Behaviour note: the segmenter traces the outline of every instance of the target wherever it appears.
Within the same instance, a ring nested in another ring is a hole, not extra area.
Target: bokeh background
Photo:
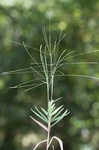
[[[24,81],[31,80],[32,75],[25,72],[21,73],[13,74],[1,73],[4,72],[9,72],[7,71],[28,67],[31,61],[26,52],[22,44],[23,40],[27,46],[34,58],[38,57],[39,46],[43,41],[42,27],[46,26],[46,33],[48,33],[50,24],[50,29],[53,39],[56,39],[61,32],[66,34],[65,38],[61,41],[59,50],[67,49],[74,52],[77,56],[73,57],[72,62],[99,62],[99,51],[98,53],[99,45],[99,0],[0,0],[0,74],[0,141],[0,150],[31,150],[35,144],[43,139],[45,139],[46,135],[45,131],[44,131],[29,119],[30,109],[33,105],[40,105],[46,108],[46,101],[45,96],[46,91],[45,87],[40,87],[33,90],[29,92],[24,92],[24,89],[12,89],[9,87],[16,85],[20,82]],[[64,150],[99,150],[99,80],[94,78],[90,79],[89,78],[73,77],[61,77],[56,81],[55,86],[55,92],[56,96],[63,96],[63,99],[60,103],[64,104],[72,113],[67,117],[52,130],[52,135],[56,135],[60,137],[64,142]],[[64,74],[79,74],[93,76],[99,78],[99,63],[93,65],[85,63],[85,64],[68,65],[64,67]],[[58,144],[56,142],[56,149],[59,150]],[[43,145],[40,149],[44,149]],[[82,53],[85,55],[78,55]],[[92,53],[90,52],[95,51]]]

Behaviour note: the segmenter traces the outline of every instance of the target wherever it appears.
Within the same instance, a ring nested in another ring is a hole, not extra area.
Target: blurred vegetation
[[[20,0],[22,1],[14,0],[4,0],[0,2],[0,72],[6,72],[12,70],[28,67],[30,64],[30,59],[27,54],[23,46],[22,47],[22,42],[24,41],[34,58],[38,58],[39,53],[38,53],[40,44],[43,42],[44,43],[42,31],[42,27],[46,26],[46,31],[48,34],[49,28],[49,23],[51,26],[51,32],[53,39],[56,39],[61,32],[66,34],[65,38],[61,41],[59,50],[67,49],[72,52],[72,49],[77,56],[71,58],[71,62],[99,62],[99,52],[89,53],[89,51],[95,51],[99,49],[99,1],[97,0],[37,0]],[[60,123],[57,126],[53,131],[53,135],[55,134],[59,136],[64,142],[64,150],[99,150],[99,80],[77,77],[65,77],[60,79],[56,81],[55,97],[63,96],[63,101],[59,102],[64,104],[66,108],[70,109],[71,114]],[[34,105],[42,105],[46,108],[45,87],[40,87],[32,90],[32,91],[25,93],[23,89],[10,89],[9,87],[16,85],[20,82],[30,80],[33,78],[31,74],[29,74],[25,73],[19,74],[14,74],[10,75],[2,74],[0,76],[0,150],[27,150],[31,149],[35,144],[46,136],[44,132],[29,119],[30,108]],[[74,65],[72,64],[64,67],[64,74],[79,74],[92,76],[99,77],[99,64],[79,64]],[[78,55],[81,53],[86,55]],[[58,150],[58,144],[56,149]]]

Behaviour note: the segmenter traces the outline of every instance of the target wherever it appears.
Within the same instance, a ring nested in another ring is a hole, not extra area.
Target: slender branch
[[[61,76],[59,77],[66,77],[64,76],[73,77],[77,77],[84,78],[88,79],[99,80],[99,77],[92,76],[88,75],[76,74],[68,74],[64,75],[56,75],[57,77]]]
[[[54,75],[52,73],[51,80],[51,100],[53,100],[53,95],[54,83]]]

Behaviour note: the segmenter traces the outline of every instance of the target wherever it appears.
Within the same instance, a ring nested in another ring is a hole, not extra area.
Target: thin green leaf
[[[36,110],[42,117],[43,118],[47,121],[45,122],[48,122],[48,120],[46,116],[41,112],[39,111],[37,107],[35,107]]]
[[[59,120],[63,119],[66,115],[67,117],[68,111],[67,109],[63,114],[55,119],[56,121]]]
[[[54,117],[53,115],[52,122],[56,120],[57,118],[61,113],[64,109],[63,107]]]
[[[41,106],[41,109],[44,113],[47,117],[48,116],[48,112],[43,108]]]
[[[62,105],[56,109],[52,114],[53,115],[54,115],[64,106]]]
[[[31,71],[30,67],[26,67],[28,68],[16,69],[18,70],[13,70],[6,72],[1,72],[0,75],[7,75],[20,73],[22,73],[26,72],[24,73],[29,72]]]
[[[46,65],[45,67],[44,59],[42,53],[42,44],[40,47],[40,57],[43,69],[45,76],[46,77],[48,77],[46,70]]]
[[[91,50],[93,51],[89,51],[77,54],[69,56],[68,58],[74,58],[78,56],[82,56],[87,54],[99,52],[99,50]],[[74,51],[74,53],[75,53],[75,52]]]
[[[63,64],[66,64],[77,65],[90,64],[96,64],[94,65],[99,64],[99,62],[69,62],[71,63],[67,62]]]
[[[31,59],[33,62],[34,60],[34,59],[27,48],[23,40],[23,46],[26,51],[28,55]]]
[[[57,118],[55,123],[52,124],[52,128],[54,126],[59,122],[66,116],[70,113],[70,112],[66,110],[62,115],[63,116],[61,116]]]
[[[48,66],[47,59],[46,54],[47,56],[46,50],[46,46],[45,48],[45,55],[44,55],[45,67],[47,75],[48,76],[49,71],[48,70]]]
[[[56,102],[62,99],[64,97],[60,97],[56,99],[53,101]]]
[[[45,122],[47,123],[47,121],[45,119],[32,109],[31,110],[32,112],[41,119]]]
[[[58,66],[60,62],[60,60],[63,55],[66,51],[67,50],[63,50],[63,51],[60,56],[59,56],[55,66],[54,69],[53,73],[54,72],[55,73]]]
[[[36,88],[46,83],[41,83],[41,84],[34,86],[23,91],[27,92],[34,88]]]
[[[65,75],[55,75],[58,77],[59,76],[63,77],[62,76],[66,77],[64,76],[73,77],[77,77],[84,78],[88,79],[99,80],[99,77],[92,76],[88,75],[76,74],[67,74]]]

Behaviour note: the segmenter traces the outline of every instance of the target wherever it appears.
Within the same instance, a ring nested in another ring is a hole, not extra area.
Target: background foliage
[[[28,67],[30,64],[30,59],[21,43],[24,41],[30,51],[34,57],[38,58],[39,45],[43,42],[42,26],[46,25],[46,33],[49,29],[49,17],[50,19],[52,39],[56,39],[61,31],[66,34],[60,45],[60,50],[67,49],[71,51],[73,50],[76,54],[85,53],[89,51],[94,51],[99,49],[99,0],[49,0],[23,0],[20,1],[16,0],[4,0],[0,2],[0,72],[6,72],[12,70]],[[71,114],[60,123],[57,126],[53,131],[53,135],[55,134],[59,136],[64,142],[64,150],[99,150],[99,84],[99,80],[94,79],[90,79],[75,77],[66,77],[64,78],[60,78],[55,84],[56,89],[55,94],[56,97],[63,96],[63,101],[59,102],[64,104],[66,108],[70,109]],[[45,132],[38,128],[29,118],[30,108],[35,104],[36,106],[39,105],[46,107],[45,91],[45,87],[40,87],[32,90],[26,94],[23,89],[10,89],[9,87],[17,84],[22,81],[29,80],[32,78],[32,75],[25,72],[21,74],[14,74],[10,75],[2,74],[0,76],[0,150],[25,150],[32,149],[32,146],[45,137]],[[80,74],[94,76],[99,77],[99,65],[93,65],[83,64],[79,65],[68,65],[63,68],[65,74]],[[83,55],[79,55],[71,59],[72,62],[82,62],[99,61],[99,53],[98,51],[95,53],[90,53]]]

